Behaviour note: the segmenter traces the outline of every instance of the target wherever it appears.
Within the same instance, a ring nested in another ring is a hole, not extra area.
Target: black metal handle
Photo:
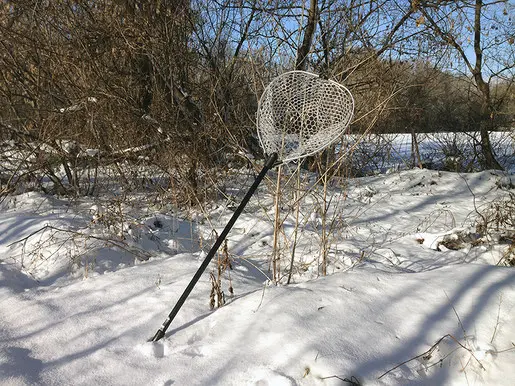
[[[238,218],[243,211],[248,202],[269,170],[274,167],[278,157],[277,153],[272,153],[266,160],[263,168],[246,194],[238,207],[220,235],[215,242],[206,257],[186,288],[176,304],[159,330],[155,334],[151,341],[156,342],[165,336],[166,331],[184,303],[217,251]]]

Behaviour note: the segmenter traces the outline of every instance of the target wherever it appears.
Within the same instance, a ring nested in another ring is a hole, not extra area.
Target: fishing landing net
[[[263,149],[268,156],[261,171],[228,222],[164,322],[150,340],[155,342],[163,338],[168,328],[235,223],[253,194],[269,170],[275,166],[277,160],[284,162],[308,156],[324,148],[336,140],[344,131],[349,124],[353,114],[354,102],[350,92],[344,87],[333,81],[323,79],[313,74],[300,71],[286,72],[273,80],[266,88],[260,100],[257,116],[258,120],[258,135]]]
[[[354,105],[353,97],[347,88],[334,81],[321,78],[317,75],[302,71],[291,71],[278,76],[269,83],[259,101],[257,116],[257,131],[261,145],[267,155],[277,152],[279,160],[283,163],[311,155],[323,149],[341,136],[350,123],[353,115]]]

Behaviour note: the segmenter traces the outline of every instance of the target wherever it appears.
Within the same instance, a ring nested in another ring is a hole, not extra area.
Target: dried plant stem
[[[68,233],[79,237],[83,237],[86,239],[91,239],[103,242],[107,244],[121,249],[135,256],[138,260],[142,261],[146,261],[151,257],[149,253],[143,250],[136,247],[127,245],[125,242],[108,238],[100,237],[89,234],[86,234],[79,231],[58,228],[50,225],[46,225],[38,230],[33,232],[27,236],[8,245],[8,247],[20,243],[26,243],[26,241],[35,235],[43,232],[46,230],[54,230],[60,232]]]
[[[280,165],[277,172],[276,190],[275,193],[275,206],[274,229],[274,235],[272,257],[272,266],[274,283],[278,282],[280,278],[279,265],[280,267],[279,258],[280,260],[279,245],[279,241],[280,229],[281,223],[280,218],[281,186],[281,180],[282,168]]]
[[[481,369],[485,370],[484,366],[481,363],[475,356],[471,350],[458,341],[455,337],[450,334],[447,334],[442,337],[426,351],[395,366],[377,378],[380,379],[391,372],[405,364],[420,358],[429,359],[434,351],[443,340],[447,338],[450,338],[458,344],[462,348],[468,351],[471,355],[478,363]],[[442,360],[446,358],[440,359]]]
[[[322,267],[322,275],[326,277],[327,271],[327,266],[328,244],[327,219],[327,216],[329,205],[327,198],[327,193],[328,183],[329,177],[327,171],[323,176],[323,199],[322,197],[323,206],[321,216],[321,224],[322,228],[321,241]]]
[[[290,265],[287,282],[287,284],[290,284],[293,272],[294,261],[298,237],[299,222],[300,206],[300,202],[297,198],[300,194],[300,185],[301,181],[300,176],[300,164],[298,162],[296,174],[297,172],[296,188],[294,191],[295,199],[294,197],[295,203],[295,225],[293,235],[293,241],[291,254]]]
[[[335,378],[353,386],[361,386],[361,384],[359,380],[354,376],[353,375],[350,379],[348,378],[343,378],[339,376],[335,375],[332,376],[322,377],[319,379],[323,380]]]
[[[491,338],[490,343],[492,344],[495,338],[499,324],[500,324],[500,314],[502,302],[503,301],[502,296],[502,292],[499,299],[498,311],[497,314],[497,318],[493,333]]]

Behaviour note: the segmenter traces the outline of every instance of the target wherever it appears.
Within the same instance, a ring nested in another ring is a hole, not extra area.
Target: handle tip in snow
[[[165,333],[161,330],[163,329],[159,329],[154,336],[154,337],[149,340],[149,342],[156,342],[163,338],[165,335]]]

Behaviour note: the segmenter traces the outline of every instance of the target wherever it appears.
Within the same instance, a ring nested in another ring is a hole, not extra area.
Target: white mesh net
[[[302,71],[292,71],[283,74],[274,79],[266,88],[260,100],[257,115],[257,131],[262,146],[266,154],[277,153],[280,161],[285,162],[304,157],[316,153],[337,139],[349,125],[353,115],[354,105],[354,100],[348,89],[336,82],[321,78],[316,75]]]

